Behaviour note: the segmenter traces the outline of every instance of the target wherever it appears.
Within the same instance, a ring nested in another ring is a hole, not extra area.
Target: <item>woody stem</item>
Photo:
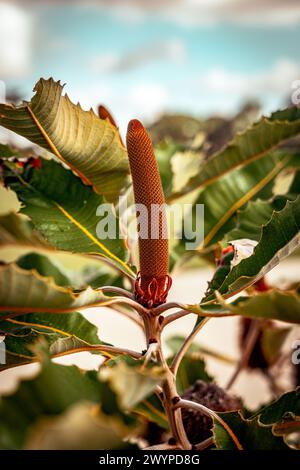
[[[165,371],[165,378],[161,387],[162,389],[162,401],[169,424],[170,430],[173,436],[181,447],[182,448],[187,450],[191,449],[191,445],[186,435],[182,419],[180,408],[174,408],[174,404],[179,400],[176,384],[176,377],[168,365],[163,352],[161,342],[161,326],[158,316],[154,316],[150,310],[148,315],[143,316],[145,332],[147,344],[147,348],[154,343],[156,343],[156,356],[159,362]]]

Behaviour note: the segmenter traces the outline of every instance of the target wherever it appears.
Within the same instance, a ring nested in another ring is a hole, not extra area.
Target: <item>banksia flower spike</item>
[[[118,127],[115,120],[107,108],[103,105],[99,105],[98,108],[98,114],[100,118],[100,119],[109,121],[111,125],[118,129]],[[119,138],[122,145],[124,145],[124,144],[120,135],[119,133]]]
[[[98,114],[100,118],[104,120],[106,119],[115,127],[117,127],[117,125],[113,117],[106,107],[102,105],[99,105],[98,108]]]
[[[155,307],[165,302],[171,285],[171,279],[168,273],[168,244],[167,223],[165,207],[165,201],[160,177],[157,164],[155,157],[151,140],[147,132],[141,123],[137,120],[131,120],[128,126],[127,137],[127,146],[130,168],[132,177],[135,201],[136,205],[143,205],[147,212],[147,224],[145,228],[140,227],[139,234],[139,251],[140,271],[138,274],[135,286],[135,292],[136,300],[143,305],[149,308]]]

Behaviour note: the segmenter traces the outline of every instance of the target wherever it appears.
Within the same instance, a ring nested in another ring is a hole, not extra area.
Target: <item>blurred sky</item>
[[[66,84],[66,90],[72,99],[80,102],[85,107],[95,106],[101,102],[110,107],[123,131],[129,119],[136,117],[148,122],[163,111],[176,111],[202,115],[217,113],[232,114],[247,99],[260,99],[265,113],[285,104],[291,93],[291,83],[300,78],[300,0],[155,0],[33,1],[0,1],[0,79],[4,81],[9,92],[15,90],[24,98],[30,98],[34,84],[39,78],[52,76]]]

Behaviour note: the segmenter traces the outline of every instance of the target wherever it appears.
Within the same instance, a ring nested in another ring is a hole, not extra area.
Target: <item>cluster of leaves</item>
[[[136,269],[131,263],[136,258],[123,239],[97,238],[97,225],[105,216],[96,214],[98,205],[109,203],[118,228],[117,196],[131,190],[126,149],[116,128],[109,120],[99,118],[92,110],[85,111],[70,101],[59,81],[41,79],[37,84],[31,101],[20,106],[0,105],[0,125],[28,139],[37,146],[32,153],[6,145],[0,145],[1,175],[4,185],[15,193],[20,203],[20,211],[0,216],[0,254],[12,247],[18,254],[12,262],[0,265],[0,329],[6,349],[6,362],[0,366],[2,370],[40,360],[42,369],[34,379],[22,382],[14,394],[3,397],[0,403],[0,448],[108,448],[131,446],[135,437],[143,435],[143,429],[149,420],[166,430],[167,421],[160,401],[154,391],[163,379],[163,372],[126,356],[119,356],[115,347],[100,340],[96,328],[78,311],[91,306],[112,305],[117,299],[100,288],[105,285],[124,287],[124,282],[134,280]],[[252,285],[298,247],[300,234],[300,187],[299,146],[289,141],[300,133],[300,108],[289,108],[249,125],[254,107],[249,107],[231,121],[218,120],[200,121],[182,116],[164,118],[151,128],[165,194],[168,204],[189,202],[205,205],[204,239],[196,251],[185,253],[183,240],[172,240],[170,270],[189,262],[213,262],[216,248],[226,246],[229,240],[247,238],[258,242],[252,254],[235,266],[220,264],[203,299],[196,305],[178,305],[201,318],[231,315],[268,320],[279,320],[293,324],[300,324],[300,295],[297,287],[287,291],[275,290],[239,297],[230,304],[227,299]],[[255,414],[225,413],[222,417],[234,431],[244,448],[282,448],[291,442],[290,435],[299,429],[299,391],[293,391]],[[177,384],[180,394],[198,379],[210,382],[203,360],[206,351],[189,350],[179,366]],[[93,371],[83,372],[74,366],[62,366],[51,362],[52,358],[80,351],[87,351],[104,356],[106,360],[99,373]],[[75,260],[85,259],[86,269],[67,270],[56,261],[59,253],[72,253]],[[230,448],[235,444],[216,420],[214,424],[214,440],[217,448]],[[277,353],[283,341],[278,341],[278,335],[266,335],[268,349]],[[14,424],[17,415],[19,425],[16,431]]]

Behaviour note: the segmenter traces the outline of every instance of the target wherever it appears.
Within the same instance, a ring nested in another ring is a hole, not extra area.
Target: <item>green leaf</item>
[[[56,428],[58,434],[62,432],[63,418],[66,418],[65,437],[68,443],[73,442],[73,446],[77,448],[79,427],[81,425],[81,438],[84,443],[85,437],[83,430],[91,426],[97,433],[99,440],[99,447],[108,444],[108,438],[113,448],[116,441],[109,438],[119,436],[118,445],[122,445],[120,441],[125,435],[134,430],[137,423],[132,417],[123,415],[117,407],[113,391],[105,383],[100,383],[97,371],[83,371],[75,366],[66,366],[55,364],[44,358],[41,369],[37,376],[32,379],[21,382],[17,390],[8,396],[2,396],[0,400],[0,449],[15,449],[50,446],[52,423]],[[78,414],[73,410],[87,410],[95,419],[94,425],[86,414],[78,413],[82,420],[78,423]],[[42,441],[37,441],[39,433]],[[62,446],[66,442],[62,438]],[[74,427],[72,432],[71,422]],[[103,432],[99,430],[104,427]]]
[[[16,246],[21,247],[21,246],[28,247],[43,248],[52,249],[43,238],[39,234],[37,231],[33,230],[32,223],[20,216],[12,212],[1,216],[0,217],[0,247]]]
[[[230,270],[229,274],[224,273],[224,277],[220,277],[217,282],[212,281],[213,289],[210,289],[203,300],[205,302],[215,298],[215,291],[217,290],[225,297],[231,296],[251,285],[259,278],[263,276],[294,250],[299,245],[300,229],[300,195],[293,201],[288,201],[282,211],[274,212],[268,223],[263,226],[260,239],[251,256],[243,260],[237,265]]]
[[[72,254],[72,260],[75,267],[70,267],[66,268],[62,258],[58,259],[55,256],[56,252],[51,256],[51,260],[43,254],[31,252],[17,259],[16,264],[23,269],[28,270],[34,269],[42,276],[51,277],[54,279],[55,283],[61,286],[68,286],[74,289],[82,289],[89,286],[97,289],[104,285],[117,285],[122,287],[122,276],[114,271],[109,269],[107,265],[103,265],[100,260],[92,261],[89,259],[85,262],[79,257]],[[83,267],[76,267],[79,263],[83,264]]]
[[[56,417],[42,417],[31,427],[30,432],[23,447],[27,450],[78,450],[121,449],[130,447],[129,443],[123,440],[128,436],[130,429],[122,423],[116,417],[108,416],[103,413],[93,404],[86,402],[73,405],[60,415]]]
[[[179,366],[177,373],[176,378],[177,389],[179,394],[183,393],[186,389],[195,384],[196,380],[202,380],[205,382],[211,382],[213,379],[206,370],[206,366],[205,362],[203,358],[203,354],[200,348],[197,344],[193,343],[189,348],[185,355],[182,359]],[[175,354],[168,358],[168,362],[172,363],[176,353],[179,348],[184,340],[184,338],[178,337],[169,338],[167,343],[174,353]]]
[[[253,240],[259,241],[261,234],[262,227],[270,220],[274,211],[278,211],[283,209],[287,201],[287,197],[283,196],[279,197],[278,196],[271,200],[264,200],[258,199],[254,201],[249,201],[245,208],[237,211],[235,223],[235,228],[226,234],[225,239],[227,241],[245,238]]]
[[[233,140],[223,149],[206,161],[202,165],[197,176],[193,177],[182,190],[172,197],[177,198],[194,190],[203,186],[210,184],[222,176],[238,167],[242,167],[254,161],[266,156],[283,141],[300,133],[300,108],[294,107],[272,114],[269,118],[263,117],[257,122],[243,132],[237,134]]]
[[[257,418],[252,419],[245,419],[241,413],[235,410],[234,412],[218,413],[229,426],[239,441],[242,446],[243,450],[288,450],[288,447],[284,443],[282,439],[273,435],[271,428],[261,426],[259,423]],[[214,421],[213,434],[215,443],[217,448],[223,450],[236,450],[236,446],[235,444],[227,432],[221,424],[215,420]]]
[[[65,286],[67,285],[74,288],[79,289],[89,286],[96,288],[105,285],[118,285],[122,288],[122,278],[119,273],[113,267],[111,268],[104,262],[102,258],[93,259],[89,256],[80,256],[73,253],[67,255],[63,252],[55,250],[43,240],[33,228],[31,222],[27,220],[22,216],[14,213],[10,213],[0,217],[0,260],[7,261],[7,247],[13,255],[13,259],[18,265],[24,269],[36,269],[42,275],[49,277],[53,277],[57,284]],[[71,265],[66,268],[66,261]]]
[[[272,319],[286,322],[300,324],[300,297],[298,291],[288,291],[286,292],[273,289],[267,292],[259,293],[250,297],[242,296],[231,302],[225,302],[222,298],[218,297],[221,303],[193,305],[184,305],[185,309],[202,317],[234,315],[238,315],[250,318]]]
[[[30,270],[34,269],[42,276],[51,277],[57,285],[64,286],[70,286],[70,280],[68,277],[66,272],[64,272],[63,266],[58,265],[56,261],[51,261],[47,256],[37,253],[29,253],[17,259],[16,265],[25,270]]]
[[[18,449],[22,447],[28,434],[30,426],[42,416],[53,416],[61,414],[70,406],[80,401],[88,401],[96,403],[101,402],[101,388],[97,379],[97,371],[91,371],[83,372],[75,366],[64,366],[47,362],[42,368],[40,373],[33,379],[24,381],[20,385],[16,392],[8,396],[2,396],[0,400],[0,448],[5,449]]]
[[[171,163],[172,170],[173,174],[172,185],[172,192],[176,193],[182,190],[195,175],[197,175],[200,170],[202,162],[205,156],[201,152],[185,151],[183,152],[177,152],[172,156]]]
[[[92,110],[84,112],[79,104],[74,105],[67,95],[62,96],[63,86],[51,78],[47,80],[40,79],[35,86],[34,90],[36,93],[30,102],[26,102],[20,106],[0,104],[0,125],[15,132],[56,155],[60,159],[67,164],[88,184],[93,185],[95,191],[99,193],[113,198],[118,195],[126,180],[128,169],[127,153],[121,142],[118,131],[109,121],[100,119]]]
[[[109,303],[110,298],[104,295],[101,290],[94,290],[90,287],[86,289],[76,292],[69,288],[56,285],[52,279],[43,277],[33,270],[30,271],[24,270],[14,264],[0,266],[0,310],[3,312],[44,312],[71,312],[79,308],[84,308],[89,306],[102,305]],[[17,315],[4,313],[2,317],[7,318]]]
[[[132,409],[135,407],[152,393],[157,385],[161,383],[164,377],[164,373],[163,369],[159,367],[143,368],[143,361],[126,362],[122,357],[122,361],[117,362],[113,367],[102,367],[100,370],[100,375],[101,381],[105,381],[109,383],[110,388],[115,392],[120,408],[124,410]]]
[[[156,424],[164,429],[168,429],[169,425],[168,424],[167,418],[160,400],[155,394],[152,394],[136,405],[132,411],[147,420]]]
[[[241,297],[230,303],[225,303],[228,310],[235,314],[251,318],[261,318],[278,320],[293,323],[300,324],[300,295],[296,292],[285,292],[277,290],[272,290],[267,292],[262,293],[249,297]]]
[[[161,179],[165,195],[171,193],[172,189],[172,178],[169,177],[172,173],[171,161],[172,157],[176,152],[178,147],[173,141],[169,140],[165,140],[155,147],[155,154],[159,169]]]
[[[276,154],[258,162],[254,162],[245,167],[236,170],[224,176],[203,190],[196,199],[195,204],[204,204],[204,239],[199,248],[200,249],[215,244],[220,241],[226,232],[228,232],[228,222],[238,209],[245,205],[251,199],[264,187],[287,165],[290,160],[290,156],[284,157],[280,154]],[[200,219],[199,224],[203,223]]]
[[[244,450],[282,450],[289,448],[284,444],[288,442],[287,436],[295,431],[300,429],[300,388],[297,389],[286,393],[270,404],[258,411],[246,420],[240,412],[219,413],[221,417],[225,420],[237,437],[242,445]],[[219,449],[234,449],[235,445],[223,427],[214,419],[214,427],[213,431],[216,444]],[[281,437],[285,437],[283,441]]]
[[[13,367],[35,361],[38,359],[34,352],[33,348],[34,344],[42,338],[46,341],[47,346],[51,355],[56,356],[88,349],[92,345],[107,344],[100,341],[97,327],[84,318],[79,312],[72,312],[67,315],[56,313],[31,313],[12,319],[0,321],[0,332],[6,336],[4,341],[6,353],[5,364],[0,365],[0,370],[4,370]]]
[[[279,424],[280,420],[284,420],[286,413],[292,413],[296,416],[300,416],[300,386],[296,389],[288,392],[282,395],[276,400],[269,405],[265,406],[252,416],[253,417],[259,416],[259,420],[261,424],[266,425],[270,425]]]
[[[0,159],[7,159],[12,157],[16,157],[20,156],[20,154],[19,150],[13,149],[11,146],[3,144],[0,144]]]
[[[202,380],[205,382],[211,382],[214,378],[208,374],[206,370],[206,366],[203,357],[202,353],[194,352],[195,353],[186,354],[181,361],[180,365],[177,372],[176,381],[178,392],[181,393],[191,386],[193,386],[197,380]]]
[[[95,253],[106,258],[127,274],[132,276],[132,272],[125,261],[127,254],[124,241],[118,238],[118,223],[112,205],[108,204],[105,210],[110,212],[109,219],[115,230],[115,238],[109,237],[100,240],[97,234],[97,223],[105,223],[107,213],[97,217],[97,208],[105,202],[102,197],[94,193],[92,189],[82,183],[71,171],[64,168],[60,164],[53,161],[43,160],[41,169],[33,169],[25,165],[22,175],[16,172],[10,167],[4,171],[4,180],[7,185],[16,192],[18,197],[23,204],[21,211],[30,217],[35,229],[46,239],[48,243],[58,249],[80,253]],[[22,226],[17,234],[15,229],[13,233],[17,239],[20,234]],[[6,228],[10,221],[6,221]]]

